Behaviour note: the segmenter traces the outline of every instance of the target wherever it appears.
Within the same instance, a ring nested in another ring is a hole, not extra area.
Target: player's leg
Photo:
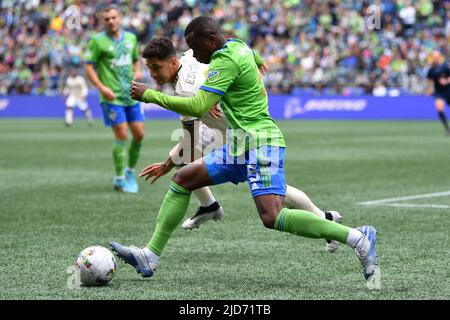
[[[139,157],[143,139],[145,134],[144,121],[145,120],[143,110],[139,103],[133,106],[130,106],[125,109],[128,123],[132,134],[132,140],[129,147],[128,152],[128,166],[125,171],[125,175],[130,192],[138,192],[139,188],[136,180],[135,169]]]
[[[75,105],[74,103],[74,99],[71,97],[69,97],[66,102],[65,119],[65,124],[67,127],[71,127],[73,124],[73,109]]]
[[[94,121],[92,113],[88,105],[86,100],[81,100],[77,102],[78,108],[83,112],[85,116],[89,126],[92,126],[94,123]]]
[[[439,118],[445,129],[447,134],[449,134],[450,132],[450,131],[445,113],[444,111],[445,107],[445,100],[439,97],[437,97],[434,102],[435,102],[435,106],[438,113]]]
[[[336,211],[323,211],[316,206],[306,194],[302,191],[291,186],[287,185],[286,190],[285,204],[287,208],[294,209],[299,209],[308,211],[313,213],[317,215],[318,217],[339,223],[342,221],[342,217],[340,213]],[[326,241],[325,250],[331,253],[335,252],[338,248],[339,242],[333,240],[327,239]]]
[[[181,226],[183,229],[190,230],[197,228],[203,223],[209,220],[220,220],[224,214],[223,209],[219,203],[216,200],[209,187],[204,187],[194,190],[193,193],[199,201],[199,206],[196,212],[189,218],[184,221]],[[203,139],[208,129],[205,125],[202,124],[200,120],[194,119],[196,120],[186,120],[182,121],[184,130],[183,145],[183,159],[188,162],[195,161],[197,157],[201,157],[204,149],[203,144]],[[191,154],[185,154],[187,149]]]
[[[122,260],[131,265],[140,273],[145,277],[153,276],[154,270],[165,247],[173,232],[185,215],[190,199],[192,191],[206,186],[219,184],[230,181],[236,184],[245,181],[246,175],[245,164],[239,165],[233,165],[233,160],[228,151],[225,145],[223,149],[217,150],[205,157],[187,165],[175,173],[170,184],[169,190],[165,197],[158,214],[155,230],[150,241],[146,247],[142,249],[134,247],[127,247],[115,242],[111,243],[112,248]]]
[[[369,284],[379,280],[375,250],[375,242],[376,230],[368,225],[360,228],[352,228],[321,218],[309,211],[284,208],[285,180],[283,168],[284,148],[268,147],[258,148],[257,161],[252,161],[251,154],[248,164],[248,174],[247,179],[257,208],[261,219],[265,227],[291,233],[296,235],[313,238],[331,239],[346,244],[353,248],[364,267],[364,275]]]
[[[114,168],[115,170],[115,176],[113,181],[114,189],[120,192],[127,192],[127,185],[124,173],[126,165],[126,144],[128,136],[128,128],[124,107],[105,103],[102,103],[102,107],[105,125],[111,127],[114,135],[114,141],[112,151]]]
[[[186,213],[189,203],[192,190],[213,184],[201,158],[200,160],[189,164],[175,173],[170,184],[169,190],[166,195],[161,206],[157,217],[155,229],[151,238],[147,246],[142,249],[133,246],[127,247],[115,242],[111,243],[112,250],[115,251],[118,257],[128,264],[132,265],[143,277],[148,277],[152,276],[159,262],[159,258],[163,251],[174,230],[178,227]]]

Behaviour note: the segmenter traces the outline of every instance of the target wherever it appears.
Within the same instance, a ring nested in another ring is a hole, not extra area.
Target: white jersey
[[[193,56],[193,50],[189,50],[184,52],[180,59],[181,66],[178,72],[176,81],[174,87],[175,95],[186,97],[194,96],[199,91],[207,76],[209,65],[198,62]],[[182,122],[193,120],[202,120],[198,128],[198,139],[195,147],[197,151],[202,151],[205,147],[213,142],[216,147],[221,146],[225,143],[226,135],[226,130],[228,127],[228,122],[223,114],[217,119],[213,118],[208,112],[199,119],[195,117],[185,116],[181,116],[180,118]],[[175,155],[177,155],[183,146],[181,142],[171,150],[170,155],[173,159]]]
[[[82,76],[79,75],[74,77],[70,76],[67,78],[65,86],[64,93],[70,97],[68,98],[71,98],[78,101],[82,100],[86,97],[88,92],[88,88],[87,84],[85,80]]]

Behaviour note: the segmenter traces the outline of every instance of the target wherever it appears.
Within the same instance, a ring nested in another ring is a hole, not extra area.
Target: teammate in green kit
[[[134,170],[138,159],[142,141],[144,136],[144,114],[139,102],[132,99],[129,94],[130,83],[134,79],[141,79],[141,73],[138,58],[138,51],[136,35],[121,30],[121,16],[117,6],[111,5],[100,11],[99,18],[104,24],[106,30],[91,37],[88,50],[85,55],[85,71],[87,76],[93,84],[101,93],[101,104],[103,112],[105,125],[112,127],[115,138],[113,146],[113,159],[115,170],[115,176],[113,182],[115,190],[122,192],[138,192],[138,187]],[[130,128],[133,138],[128,149],[128,167],[126,162],[127,154],[128,127]]]
[[[210,64],[208,76],[200,91],[194,97],[173,97],[148,89],[142,84],[134,82],[131,88],[131,94],[134,99],[159,104],[165,108],[184,115],[200,117],[219,101],[230,126],[230,143],[199,160],[189,164],[176,172],[171,181],[169,190],[160,208],[155,229],[151,239],[147,246],[141,249],[134,246],[127,247],[115,242],[111,242],[112,248],[121,259],[132,266],[145,278],[153,275],[159,262],[159,258],[173,231],[183,219],[189,203],[191,192],[201,187],[229,182],[236,184],[247,180],[262,222],[265,227],[306,237],[336,240],[353,248],[363,267],[363,273],[369,289],[380,288],[380,276],[375,249],[376,231],[372,226],[352,228],[321,218],[308,211],[284,208],[284,199],[286,187],[283,167],[285,147],[283,135],[269,114],[267,94],[260,76],[253,52],[245,43],[237,39],[225,39],[217,22],[210,17],[197,17],[186,27],[185,34],[186,41],[198,62]],[[148,173],[144,170],[140,176],[148,177]]]

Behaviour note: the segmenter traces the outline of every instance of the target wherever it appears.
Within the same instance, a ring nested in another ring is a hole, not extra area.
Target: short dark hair
[[[186,28],[184,33],[185,37],[189,34],[193,32],[198,36],[205,37],[207,37],[213,34],[219,33],[220,31],[220,27],[218,23],[215,19],[205,16],[201,16],[194,19],[190,22]]]
[[[143,58],[147,59],[152,58],[157,58],[161,60],[164,60],[169,57],[176,56],[176,51],[172,42],[169,38],[165,37],[157,37],[149,41],[144,49],[143,54]]]
[[[108,4],[101,6],[99,10],[97,11],[100,13],[109,12],[107,11],[115,10],[120,14],[121,12],[119,8],[116,4]]]

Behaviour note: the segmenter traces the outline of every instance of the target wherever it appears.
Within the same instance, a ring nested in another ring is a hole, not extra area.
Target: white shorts
[[[85,99],[78,99],[69,96],[69,97],[66,101],[66,105],[68,108],[72,108],[77,107],[82,111],[84,112],[85,111],[88,109],[88,105]]]

